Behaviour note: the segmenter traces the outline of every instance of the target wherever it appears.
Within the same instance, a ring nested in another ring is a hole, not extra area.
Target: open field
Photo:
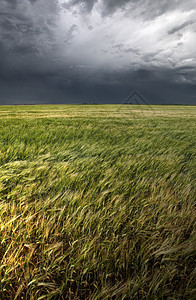
[[[195,247],[196,243],[195,225],[196,173],[196,106],[152,106],[120,105],[42,105],[38,106],[0,106],[0,293],[0,299],[167,299],[193,299],[196,295]]]

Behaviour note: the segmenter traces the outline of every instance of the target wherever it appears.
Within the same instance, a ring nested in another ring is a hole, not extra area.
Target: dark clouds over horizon
[[[0,104],[77,103],[86,102],[109,103],[120,103],[130,93],[137,88],[151,103],[196,104],[196,33],[195,0],[184,1],[180,0],[169,1],[145,0],[62,0],[57,1],[49,0],[1,0],[0,7]]]

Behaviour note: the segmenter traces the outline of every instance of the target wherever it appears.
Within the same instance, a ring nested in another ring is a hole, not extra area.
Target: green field
[[[0,299],[95,299],[195,299],[196,293],[195,285],[196,275],[195,269],[196,239],[195,231],[196,167],[196,106],[156,106],[114,105],[50,105],[46,106],[0,106],[0,280]]]

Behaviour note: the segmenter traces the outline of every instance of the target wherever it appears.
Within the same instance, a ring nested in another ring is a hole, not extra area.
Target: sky
[[[91,103],[122,103],[127,96],[136,90],[151,104],[196,104],[196,0],[55,0],[0,0],[0,104]]]

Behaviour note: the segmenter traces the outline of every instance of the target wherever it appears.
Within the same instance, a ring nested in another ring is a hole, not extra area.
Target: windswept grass
[[[0,260],[0,299],[154,299],[195,299],[195,273],[194,267],[196,238],[195,231],[195,201],[196,155],[195,134],[196,107],[158,106],[153,107],[124,105],[66,106],[0,106]]]

